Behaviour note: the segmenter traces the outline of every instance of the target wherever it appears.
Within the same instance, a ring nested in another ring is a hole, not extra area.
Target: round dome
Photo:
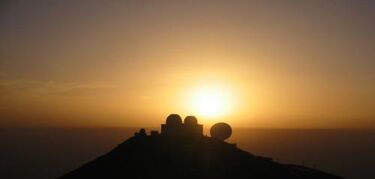
[[[177,114],[171,114],[167,117],[166,122],[166,124],[169,125],[178,125],[182,124],[182,120],[180,116]]]
[[[232,133],[232,129],[231,129],[230,125],[229,125],[225,123],[217,123],[211,127],[210,131],[211,137],[221,140],[225,140],[229,138],[230,137]]]
[[[184,124],[187,125],[197,125],[198,124],[197,119],[195,116],[187,116],[184,120]]]

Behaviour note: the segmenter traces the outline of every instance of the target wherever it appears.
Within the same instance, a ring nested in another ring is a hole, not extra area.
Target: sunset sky
[[[229,122],[233,127],[299,128],[375,128],[375,1],[263,1],[79,1],[1,1],[0,6],[0,126],[158,126],[170,112],[183,115],[196,115],[202,124],[209,125],[219,121]]]

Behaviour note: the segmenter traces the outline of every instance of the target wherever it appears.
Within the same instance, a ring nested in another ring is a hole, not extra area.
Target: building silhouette
[[[198,137],[203,135],[203,125],[199,124],[198,123],[197,118],[194,116],[187,116],[184,120],[184,125],[183,130],[185,135],[194,137]]]
[[[167,118],[165,124],[161,124],[161,135],[165,136],[176,137],[198,137],[203,136],[203,125],[199,124],[195,116],[188,116],[184,119],[184,123],[182,122],[182,118],[177,114],[170,114]]]

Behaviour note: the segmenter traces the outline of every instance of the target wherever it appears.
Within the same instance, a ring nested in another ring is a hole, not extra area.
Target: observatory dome
[[[197,118],[194,116],[187,116],[184,120],[184,124],[187,125],[191,126],[199,124],[198,123]]]
[[[166,120],[166,124],[169,125],[181,125],[182,123],[182,118],[177,114],[170,114],[167,118]]]

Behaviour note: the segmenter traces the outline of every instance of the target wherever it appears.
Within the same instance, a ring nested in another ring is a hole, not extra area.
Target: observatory
[[[176,114],[170,114],[167,118],[165,124],[161,124],[161,133],[159,134],[157,130],[151,130],[151,136],[157,136],[159,135],[167,137],[173,137],[194,138],[198,138],[203,137],[203,125],[198,123],[197,117],[193,116],[186,116],[183,122],[180,115]],[[218,123],[211,127],[210,133],[213,138],[220,140],[224,140],[228,139],[231,135],[232,131],[231,127],[225,123]],[[141,131],[135,133],[135,137],[143,137],[147,136],[147,135],[144,129],[139,130]]]
[[[182,123],[182,121],[181,117],[177,114],[172,114],[167,117],[166,122],[165,124],[161,124],[161,135],[167,136],[194,137],[198,137],[203,135],[203,125],[199,124],[195,116],[188,116],[184,119],[184,123]]]
[[[165,124],[161,124],[161,134],[167,136],[178,136],[182,135],[183,124],[182,121],[181,117],[177,114],[170,114],[167,118]]]

